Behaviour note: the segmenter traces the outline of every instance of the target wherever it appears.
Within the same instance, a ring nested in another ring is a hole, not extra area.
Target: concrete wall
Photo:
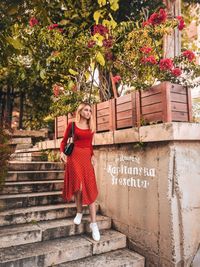
[[[99,134],[95,135],[94,143],[95,147],[95,154],[98,160],[98,164],[95,169],[98,184],[99,192],[98,200],[103,214],[109,216],[113,219],[113,227],[126,234],[129,240],[129,246],[146,257],[146,266],[187,266],[189,267],[197,253],[200,242],[200,166],[199,162],[200,158],[200,124],[176,123],[169,123],[149,126]],[[197,256],[196,257],[192,266],[200,266],[200,262]]]

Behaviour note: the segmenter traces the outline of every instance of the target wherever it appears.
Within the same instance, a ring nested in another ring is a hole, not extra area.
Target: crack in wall
[[[172,198],[176,198],[178,210],[177,209],[178,215],[178,225],[176,225],[174,226],[179,228],[179,237],[180,243],[178,244],[180,247],[180,254],[181,260],[180,267],[186,267],[184,261],[182,262],[183,259],[184,260],[185,251],[184,250],[184,234],[183,225],[182,206],[181,202],[182,196],[182,192],[181,192],[178,179],[179,179],[179,175],[177,169],[177,163],[176,150],[174,147],[173,154],[173,160],[172,185]],[[176,231],[176,229],[173,230]]]

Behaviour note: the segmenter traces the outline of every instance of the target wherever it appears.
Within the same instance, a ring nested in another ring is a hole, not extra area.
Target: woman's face
[[[80,115],[81,113],[81,116],[87,119],[90,119],[92,111],[90,106],[88,105],[86,106],[82,109]]]

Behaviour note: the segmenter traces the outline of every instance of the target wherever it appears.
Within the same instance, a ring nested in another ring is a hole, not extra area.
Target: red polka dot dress
[[[71,155],[67,156],[67,162],[65,166],[64,184],[62,194],[63,199],[66,201],[70,201],[74,193],[79,190],[82,191],[82,204],[88,205],[93,203],[97,198],[98,192],[95,175],[94,168],[91,162],[91,158],[93,154],[92,139],[94,133],[89,129],[80,129],[74,122],[74,148]],[[60,151],[63,152],[67,142],[72,126],[72,122],[69,122],[60,145]]]

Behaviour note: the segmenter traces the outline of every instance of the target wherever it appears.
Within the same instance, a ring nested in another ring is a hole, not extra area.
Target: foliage
[[[40,160],[43,161],[56,162],[60,162],[60,155],[59,151],[49,150],[46,150],[42,151],[42,152],[40,156]]]
[[[162,44],[164,35],[169,34],[177,27],[183,27],[184,23],[181,18],[167,19],[164,9],[160,9],[163,5],[162,1],[136,1],[114,0],[107,1],[103,0],[94,1],[90,0],[48,1],[31,0],[5,1],[0,2],[1,9],[0,14],[1,42],[0,57],[0,89],[6,91],[11,86],[17,95],[24,93],[26,97],[26,108],[25,127],[38,128],[43,127],[43,121],[50,111],[55,116],[62,115],[75,110],[80,101],[88,100],[92,103],[109,99],[113,96],[113,84],[117,87],[120,83],[129,85],[137,89],[143,88],[151,85],[157,81],[168,80],[183,83],[187,81],[185,73],[193,79],[199,70],[193,61],[182,55],[170,63],[171,59],[163,60]],[[141,24],[144,19],[147,25]],[[115,78],[111,78],[113,73]]]
[[[59,151],[58,151],[51,150],[47,152],[48,160],[50,162],[60,162],[60,155]]]
[[[46,0],[42,1],[36,0],[18,0],[12,1],[6,0],[2,0],[0,4],[0,27],[1,31],[0,46],[0,91],[6,94],[12,87],[12,96],[10,101],[14,101],[13,99],[23,95],[25,100],[23,103],[25,111],[24,122],[24,127],[38,128],[42,127],[44,118],[48,115],[52,102],[52,85],[62,83],[66,93],[62,99],[57,99],[50,111],[56,115],[76,108],[77,102],[89,98],[91,102],[98,101],[100,96],[103,99],[110,98],[113,93],[109,91],[111,82],[108,78],[101,78],[102,93],[99,92],[98,84],[92,83],[88,79],[89,73],[85,71],[91,63],[88,55],[87,46],[87,39],[90,35],[94,21],[93,14],[100,11],[100,17],[104,16],[110,20],[109,14],[112,14],[115,21],[126,21],[132,19],[140,19],[141,15],[151,13],[157,8],[163,6],[162,1],[148,1],[141,2],[133,0],[125,1],[126,0],[114,1],[70,0],[68,1]],[[79,71],[79,75],[75,76],[67,71],[71,69],[76,71],[77,67]],[[102,60],[101,50],[97,55],[98,66]],[[78,82],[77,90],[72,90],[73,84]],[[96,53],[93,50],[93,59]]]
[[[5,178],[7,174],[8,162],[11,153],[11,149],[9,145],[10,136],[1,126],[0,129],[0,167],[1,165],[0,172],[0,189],[1,189],[4,183]]]

